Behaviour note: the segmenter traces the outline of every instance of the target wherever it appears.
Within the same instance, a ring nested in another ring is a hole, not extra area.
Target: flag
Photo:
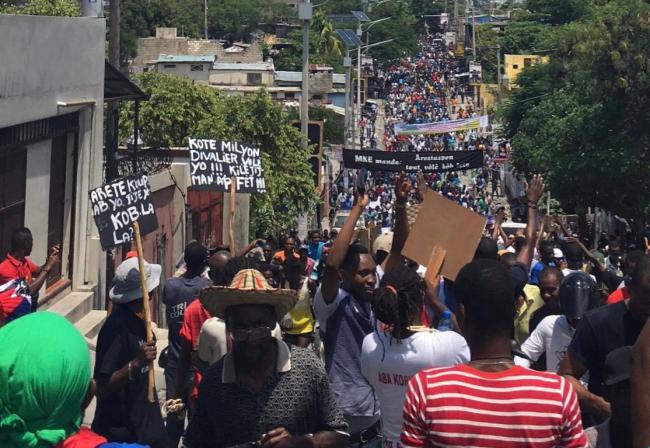
[[[25,315],[31,312],[31,307],[32,299],[26,282],[24,278],[16,278],[0,286],[0,324],[5,324],[17,318]]]

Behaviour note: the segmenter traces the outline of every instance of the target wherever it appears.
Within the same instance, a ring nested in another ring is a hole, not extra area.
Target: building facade
[[[104,262],[91,212],[89,208],[88,191],[102,183],[102,147],[105,25],[105,19],[0,15],[0,96],[0,241],[1,259],[7,253],[12,233],[21,225],[30,228],[35,238],[31,259],[40,266],[45,262],[50,246],[61,245],[62,261],[59,268],[51,272],[39,298],[43,308],[58,307],[69,313],[84,313],[103,303]]]

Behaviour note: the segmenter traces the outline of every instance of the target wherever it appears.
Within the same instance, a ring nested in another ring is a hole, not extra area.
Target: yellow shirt
[[[313,333],[314,329],[314,318],[311,309],[311,299],[307,280],[305,280],[298,294],[299,299],[294,308],[287,314],[283,320],[282,325],[286,330],[287,334],[295,335],[308,334]]]
[[[515,332],[515,339],[518,344],[522,344],[529,336],[529,321],[532,314],[538,309],[544,305],[539,288],[535,285],[527,284],[524,288],[524,301],[516,312],[514,334]]]

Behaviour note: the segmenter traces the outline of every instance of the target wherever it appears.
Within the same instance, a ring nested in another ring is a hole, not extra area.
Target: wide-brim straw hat
[[[200,294],[200,301],[204,308],[214,317],[225,319],[226,309],[232,306],[243,305],[270,305],[274,307],[278,321],[297,304],[298,298],[297,292],[292,290],[271,288],[263,274],[256,269],[246,269],[237,273],[228,287],[221,287],[215,286],[203,289]]]

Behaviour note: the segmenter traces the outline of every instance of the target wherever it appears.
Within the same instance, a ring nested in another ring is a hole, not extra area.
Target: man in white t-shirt
[[[578,322],[587,311],[599,306],[599,297],[596,283],[586,273],[576,272],[565,278],[560,287],[560,309],[562,314],[548,316],[543,319],[529,337],[521,346],[521,351],[534,361],[538,360],[546,352],[546,370],[552,372],[558,372],[559,366],[572,339]],[[517,364],[530,367],[530,361],[520,358],[516,358]]]

